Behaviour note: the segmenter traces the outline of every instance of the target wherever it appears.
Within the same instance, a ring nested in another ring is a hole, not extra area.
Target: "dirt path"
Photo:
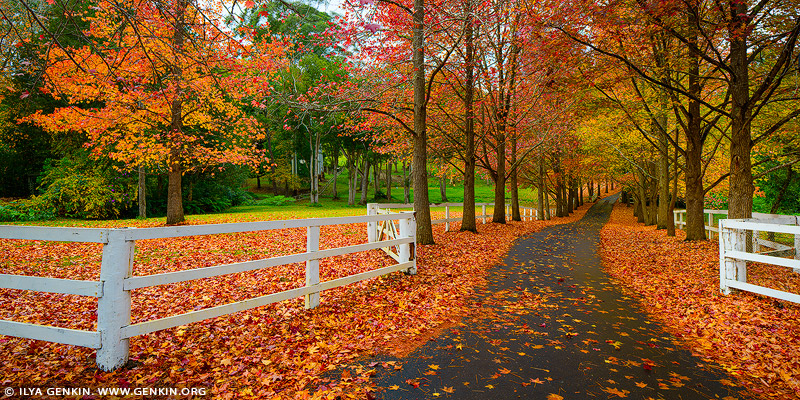
[[[403,368],[390,375],[379,376],[375,379],[383,390],[376,396],[385,399],[449,398],[464,399],[611,399],[615,398],[662,399],[742,398],[741,389],[730,385],[725,374],[674,345],[670,336],[641,313],[634,301],[623,294],[604,273],[597,251],[600,228],[607,222],[616,196],[597,202],[579,222],[550,227],[517,241],[501,265],[493,269],[488,287],[475,299],[476,311],[463,325],[449,330],[401,361]]]

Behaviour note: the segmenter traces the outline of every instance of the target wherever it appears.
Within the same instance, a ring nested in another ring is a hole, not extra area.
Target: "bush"
[[[0,222],[18,222],[46,220],[55,218],[55,214],[51,210],[39,208],[36,203],[25,201],[17,201],[4,204],[0,204]]]
[[[79,152],[54,162],[50,159],[41,178],[40,188],[44,188],[44,193],[34,198],[32,202],[42,209],[47,209],[60,216],[87,219],[101,219],[118,218],[132,207],[136,190],[134,181],[125,174],[119,173],[109,161],[91,160],[86,152]]]

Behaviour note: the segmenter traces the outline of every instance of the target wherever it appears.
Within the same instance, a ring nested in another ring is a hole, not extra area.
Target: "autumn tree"
[[[248,164],[260,156],[251,143],[264,135],[255,120],[244,115],[236,105],[237,99],[261,89],[275,66],[274,61],[281,51],[277,46],[264,47],[260,58],[240,58],[251,49],[237,42],[224,28],[221,7],[205,3],[194,3],[187,0],[118,2],[100,1],[84,18],[90,25],[81,47],[66,47],[50,43],[45,90],[69,104],[50,113],[39,113],[30,118],[50,131],[81,131],[88,136],[88,145],[96,155],[105,154],[132,167],[153,162],[168,171],[167,225],[184,221],[180,179],[187,171],[208,169],[225,163]]]

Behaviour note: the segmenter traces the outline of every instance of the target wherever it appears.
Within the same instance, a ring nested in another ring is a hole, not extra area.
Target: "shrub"
[[[100,219],[117,218],[132,207],[136,191],[135,184],[126,174],[119,173],[109,161],[91,160],[85,152],[79,152],[53,162],[48,162],[41,180],[40,188],[44,188],[43,194],[34,198],[32,202],[41,208],[50,210],[57,215],[76,218],[89,219]]]
[[[55,214],[49,209],[38,207],[38,204],[28,201],[15,201],[10,203],[0,204],[0,222],[36,221],[41,220],[45,220],[55,218]]]

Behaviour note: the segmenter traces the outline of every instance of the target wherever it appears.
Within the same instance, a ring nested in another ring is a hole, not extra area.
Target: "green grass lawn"
[[[392,174],[392,195],[391,200],[383,199],[374,200],[374,183],[370,182],[367,198],[369,202],[392,203],[403,203],[403,196],[402,175]],[[475,179],[475,199],[477,203],[485,202],[489,203],[494,202],[494,186],[492,182],[487,182],[482,179]],[[446,189],[447,200],[454,203],[463,202],[463,182],[452,182]],[[520,188],[519,193],[521,206],[536,206],[536,190],[529,188]],[[442,201],[437,177],[429,177],[429,198],[432,203],[438,203]],[[337,191],[345,206],[348,194],[347,187],[347,175],[346,171],[339,175],[337,182]],[[326,206],[341,202],[332,200],[332,184],[322,194],[320,203]],[[256,179],[251,177],[246,184],[247,188],[255,189]],[[385,180],[380,181],[380,191],[385,194],[386,192]],[[262,179],[262,188],[269,188],[267,179]],[[356,195],[356,201],[360,200],[360,189]],[[327,181],[319,183],[321,187],[326,187]],[[307,203],[307,200],[299,200],[297,204]],[[506,199],[510,201],[510,193],[506,192]],[[413,202],[413,186],[410,194]]]

